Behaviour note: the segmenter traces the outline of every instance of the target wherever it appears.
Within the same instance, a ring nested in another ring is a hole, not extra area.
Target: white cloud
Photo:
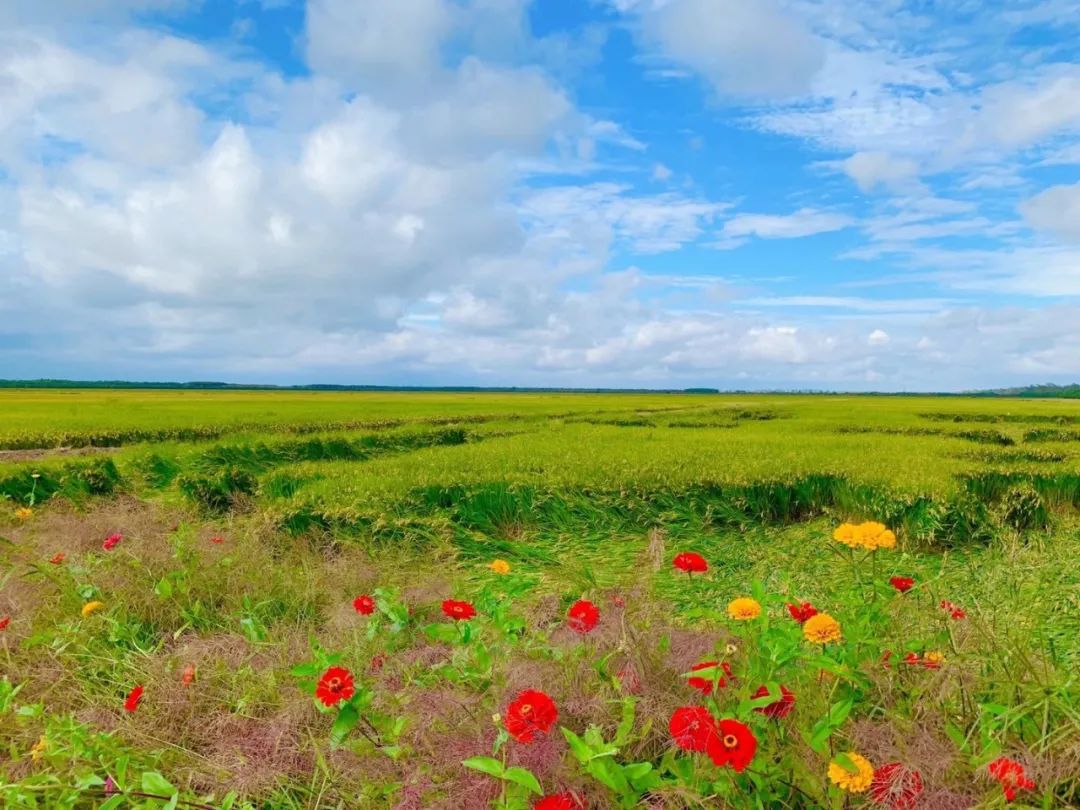
[[[732,247],[742,243],[747,237],[754,236],[766,239],[789,239],[842,230],[852,225],[854,221],[848,215],[806,208],[802,208],[788,215],[752,214],[748,213],[740,214],[728,220],[722,229],[720,247]]]
[[[1067,240],[1080,241],[1080,182],[1072,185],[1059,185],[1048,189],[1022,203],[1020,209],[1026,220],[1035,228],[1049,232]]]
[[[658,163],[654,165],[651,177],[658,182],[664,183],[671,179],[673,173],[671,169],[662,163]]]
[[[891,339],[888,333],[880,329],[874,329],[869,335],[866,342],[872,347],[880,347],[889,344]]]
[[[902,187],[909,184],[917,178],[919,171],[918,163],[912,159],[900,157],[881,152],[859,152],[839,163],[842,169],[858,186],[864,192],[872,191],[879,185]]]
[[[782,97],[797,95],[808,89],[814,75],[824,63],[823,45],[799,20],[769,0],[673,0],[643,13],[641,24],[647,41],[652,42],[670,59],[703,75],[721,96]]]

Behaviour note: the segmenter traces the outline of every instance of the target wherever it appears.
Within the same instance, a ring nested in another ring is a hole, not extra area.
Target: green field
[[[1065,400],[786,395],[349,393],[53,390],[0,389],[0,623],[0,800],[4,807],[525,808],[545,793],[573,792],[587,807],[900,808],[904,797],[838,787],[828,767],[850,768],[849,751],[921,785],[909,808],[1003,807],[1005,795],[986,764],[1004,755],[1022,764],[1035,787],[1021,789],[1012,805],[1048,808],[1080,806],[1080,403]],[[667,726],[676,707],[700,705],[751,730],[757,751],[745,772],[678,746]],[[507,709],[521,689],[542,689],[559,705],[558,723],[529,744],[506,734]],[[856,553],[832,538],[838,524],[879,520],[899,537],[896,548]],[[784,605],[806,601],[839,619],[843,640],[814,646]],[[332,665],[349,670],[356,692],[330,709],[312,699],[313,682]],[[706,660],[730,665],[732,676],[706,696],[687,685],[689,668]],[[580,598],[600,607],[598,627],[583,635],[567,628],[565,613]],[[672,569],[673,557],[688,550],[708,559],[709,571],[691,576]],[[448,597],[474,603],[477,618],[456,624],[439,610]],[[727,603],[752,595],[764,610],[752,621],[732,620]],[[797,697],[782,719],[761,713],[781,684]],[[361,593],[373,596],[375,613],[361,616],[351,603]],[[901,595],[888,582],[897,574],[914,578],[916,587]],[[136,684],[146,688],[136,711],[125,711],[125,698]],[[942,600],[961,606],[964,618],[952,618]]]

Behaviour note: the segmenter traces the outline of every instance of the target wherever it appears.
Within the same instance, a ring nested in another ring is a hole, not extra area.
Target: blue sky
[[[0,376],[302,382],[938,390],[1080,379],[1080,1],[1015,0],[994,4],[956,0],[394,0],[9,0],[0,11],[0,322]]]

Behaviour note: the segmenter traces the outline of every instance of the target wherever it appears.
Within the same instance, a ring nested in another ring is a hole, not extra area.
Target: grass
[[[5,807],[530,808],[541,794],[570,790],[591,807],[855,808],[876,805],[871,793],[844,793],[826,775],[848,750],[922,779],[917,809],[1004,806],[1004,793],[986,769],[1000,755],[1020,762],[1037,787],[1020,793],[1013,805],[1062,809],[1080,804],[1080,517],[1080,450],[1068,428],[1080,420],[1076,403],[1035,400],[794,396],[374,394],[233,392],[0,391],[6,419],[0,435],[0,591],[0,709],[0,801]],[[696,705],[745,725],[758,747],[746,772],[678,748],[667,728],[674,709]],[[503,721],[522,689],[542,689],[559,707],[558,723],[528,744],[509,736]],[[831,538],[837,524],[879,519],[899,535],[897,548],[854,553]],[[843,639],[822,647],[806,642],[784,605],[808,601],[839,619]],[[710,659],[731,666],[732,681],[706,697],[686,685],[689,668]],[[336,665],[348,669],[356,691],[328,708],[312,697],[319,676]],[[600,624],[584,636],[567,628],[566,611],[580,598],[599,606]],[[764,611],[751,622],[732,621],[724,606],[739,596],[754,596]],[[671,569],[680,550],[703,554],[710,571],[692,577]],[[478,617],[456,624],[439,611],[448,597],[474,603]],[[790,717],[762,715],[781,684],[797,697]],[[377,608],[367,617],[351,606],[357,594],[370,594]],[[901,596],[887,580],[910,575],[918,584]],[[123,710],[134,685],[146,687],[136,711]],[[941,600],[961,606],[965,618],[951,619]],[[494,559],[508,561],[509,575],[489,570]],[[109,552],[101,544],[114,532],[124,538]],[[80,457],[65,447],[105,447]]]

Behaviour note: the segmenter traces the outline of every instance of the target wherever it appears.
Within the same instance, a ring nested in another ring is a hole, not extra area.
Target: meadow
[[[403,393],[11,390],[0,393],[0,805],[14,808],[683,808],[1066,808],[1080,805],[1080,402],[1046,399],[678,394]]]

